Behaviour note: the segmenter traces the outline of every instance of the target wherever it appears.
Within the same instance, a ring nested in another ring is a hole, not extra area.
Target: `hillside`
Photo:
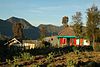
[[[0,34],[2,34],[8,36],[8,37],[12,37],[13,33],[12,32],[12,25],[9,21],[3,20],[0,19]]]
[[[10,38],[14,37],[13,36],[12,27],[14,23],[20,23],[24,26],[23,30],[24,34],[22,35],[24,35],[26,39],[37,39],[40,37],[41,31],[40,33],[40,29],[43,25],[46,29],[48,37],[49,36],[54,35],[58,35],[58,32],[64,27],[60,26],[57,26],[49,24],[47,25],[41,24],[37,27],[34,26],[29,23],[29,22],[22,18],[12,17],[8,18],[10,19],[4,20],[0,19],[0,34],[3,35],[8,36]]]
[[[40,29],[43,27],[45,27],[46,30],[48,34],[48,36],[54,35],[58,35],[58,32],[64,28],[61,26],[57,26],[50,24],[47,25],[41,24],[37,27]]]
[[[39,29],[37,27],[33,26],[27,21],[21,18],[12,17],[6,20],[0,20],[0,33],[3,35],[5,35],[11,38],[13,35],[12,31],[12,27],[14,23],[20,23],[24,26],[23,30],[24,34],[22,34],[26,37],[24,38],[31,39],[35,39],[39,38],[40,32],[39,34]]]

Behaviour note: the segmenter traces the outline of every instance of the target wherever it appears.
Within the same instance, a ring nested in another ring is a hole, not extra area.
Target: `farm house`
[[[86,39],[80,38],[75,37],[77,36],[57,36],[58,40],[58,45],[61,46],[67,45],[68,46],[89,46],[90,45],[90,41]]]
[[[58,37],[58,46],[65,46],[63,45],[72,46],[72,45],[75,46],[89,46],[90,45],[90,41],[86,39],[77,37],[76,35],[75,37],[75,33],[71,27],[66,27],[65,29],[61,30],[58,34],[57,39]]]
[[[75,33],[72,27],[67,27],[65,28],[58,33],[58,36],[53,36],[44,38],[43,40],[51,43],[51,46],[57,47],[70,46],[89,46],[90,45],[90,41],[87,39],[85,39],[81,37],[82,38],[75,36]]]

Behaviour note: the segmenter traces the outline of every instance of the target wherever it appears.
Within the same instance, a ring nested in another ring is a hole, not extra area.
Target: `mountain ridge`
[[[40,24],[40,25],[36,27],[32,25],[26,20],[22,18],[12,17],[11,17],[5,20],[0,19],[0,34],[1,34],[5,35],[11,38],[12,37],[13,37],[12,27],[14,23],[20,23],[24,26],[23,30],[24,34],[22,35],[24,35],[26,39],[38,39],[40,37],[41,31],[40,33],[40,29],[42,26],[46,26],[45,27],[48,33],[48,36],[51,36],[53,32],[56,36],[61,29],[62,29],[62,26],[57,26],[50,24]]]

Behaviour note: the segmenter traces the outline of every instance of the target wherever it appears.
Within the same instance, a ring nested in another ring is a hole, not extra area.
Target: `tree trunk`
[[[93,33],[93,50],[95,50],[95,35]]]

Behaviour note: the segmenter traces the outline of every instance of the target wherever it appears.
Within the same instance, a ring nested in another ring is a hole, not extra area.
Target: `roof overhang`
[[[57,36],[57,38],[76,38],[76,36]]]

